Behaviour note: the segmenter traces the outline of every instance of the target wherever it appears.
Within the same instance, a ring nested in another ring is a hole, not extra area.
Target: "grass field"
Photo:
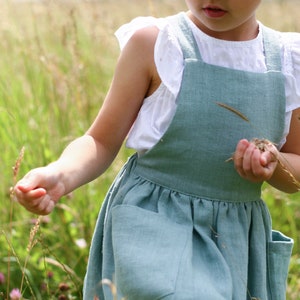
[[[184,1],[170,0],[93,1],[89,2],[74,1],[14,2],[2,0],[0,14],[0,137],[1,141],[0,204],[0,299],[10,299],[9,293],[14,289],[20,289],[24,299],[81,299],[82,286],[87,260],[89,245],[98,211],[109,185],[120,167],[130,152],[123,147],[115,162],[104,176],[81,188],[64,198],[50,216],[40,218],[27,212],[11,200],[10,187],[31,168],[47,164],[58,157],[64,147],[74,138],[84,133],[96,115],[110,83],[119,49],[113,33],[120,25],[139,15],[165,16],[185,9]],[[294,238],[295,244],[289,278],[287,300],[300,300],[300,194],[289,196],[267,186],[264,190],[264,197],[270,208],[275,228]],[[300,3],[296,1],[264,1],[258,12],[259,19],[266,24],[280,30],[291,31],[300,31],[299,11]]]

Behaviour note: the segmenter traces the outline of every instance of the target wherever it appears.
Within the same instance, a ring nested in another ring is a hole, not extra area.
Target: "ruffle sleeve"
[[[121,49],[122,50],[136,31],[140,29],[152,26],[156,26],[159,30],[159,32],[155,46],[154,53],[154,58],[158,73],[165,87],[176,97],[179,91],[182,77],[183,68],[182,52],[177,40],[172,32],[170,24],[168,22],[168,18],[142,17],[137,17],[130,22],[121,26],[115,33]]]
[[[300,33],[296,33],[283,33],[282,36],[284,48],[284,74],[286,77],[286,111],[290,112],[300,107]]]
[[[152,26],[156,26],[159,28],[163,27],[163,23],[164,23],[163,19],[159,19],[151,16],[146,16],[148,17],[139,17],[135,18],[131,21],[130,22],[123,25],[115,32],[115,36],[117,37],[121,50],[123,50],[123,49],[135,32],[141,29]]]

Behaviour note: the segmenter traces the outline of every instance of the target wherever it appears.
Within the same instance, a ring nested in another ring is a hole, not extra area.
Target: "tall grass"
[[[119,51],[118,46],[113,34],[120,25],[139,15],[152,15],[163,16],[185,9],[184,1],[175,0],[121,1],[100,1],[95,2],[59,1],[49,1],[28,3],[20,2],[1,1],[0,24],[0,137],[1,141],[0,188],[0,271],[5,277],[5,283],[0,283],[0,299],[9,299],[9,293],[14,288],[20,289],[25,299],[82,299],[81,291],[87,260],[89,245],[98,211],[108,187],[120,166],[130,153],[123,147],[115,162],[105,175],[91,183],[64,197],[53,213],[46,217],[38,218],[11,201],[10,188],[18,178],[25,174],[29,169],[46,164],[57,158],[65,146],[74,138],[84,133],[96,115],[108,88]],[[270,207],[275,226],[296,239],[289,280],[288,300],[299,299],[300,289],[299,271],[300,267],[299,221],[300,213],[299,195],[289,196],[274,190],[267,186],[264,191],[264,196]],[[260,19],[268,25],[283,30],[299,30],[300,23],[295,5],[300,8],[297,1],[292,5],[289,1],[277,2],[264,2],[258,14]],[[23,160],[17,159],[23,146],[25,150]],[[17,173],[11,170],[17,160],[19,163]]]

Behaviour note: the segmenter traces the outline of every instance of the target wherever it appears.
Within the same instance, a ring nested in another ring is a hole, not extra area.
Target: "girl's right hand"
[[[237,145],[233,160],[234,160],[235,169],[236,169],[240,176],[244,178],[253,182],[260,182],[269,180],[272,176],[277,166],[278,162],[278,151],[274,145],[270,144],[266,145],[265,151],[260,150],[253,141],[248,141],[245,139],[241,139]]]
[[[35,169],[31,171],[22,179],[15,185],[14,190],[14,194],[17,201],[29,211],[41,215],[46,215],[50,213],[54,208],[59,199],[64,195],[65,189],[64,185],[55,171],[52,167],[48,166]]]

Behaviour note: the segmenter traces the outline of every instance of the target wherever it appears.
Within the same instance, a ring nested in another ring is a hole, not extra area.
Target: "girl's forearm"
[[[103,173],[107,169],[114,159],[118,151],[112,151],[105,148],[102,144],[98,142],[90,135],[84,135],[70,143],[65,149],[58,160],[52,163],[48,167],[54,168],[59,175],[65,187],[65,194],[69,193],[80,186],[95,179]]]
[[[296,154],[288,153],[283,153],[281,151],[278,157],[279,161],[276,169],[273,175],[268,182],[270,184],[274,187],[284,192],[289,193],[294,193],[299,191],[300,187],[300,156]]]

